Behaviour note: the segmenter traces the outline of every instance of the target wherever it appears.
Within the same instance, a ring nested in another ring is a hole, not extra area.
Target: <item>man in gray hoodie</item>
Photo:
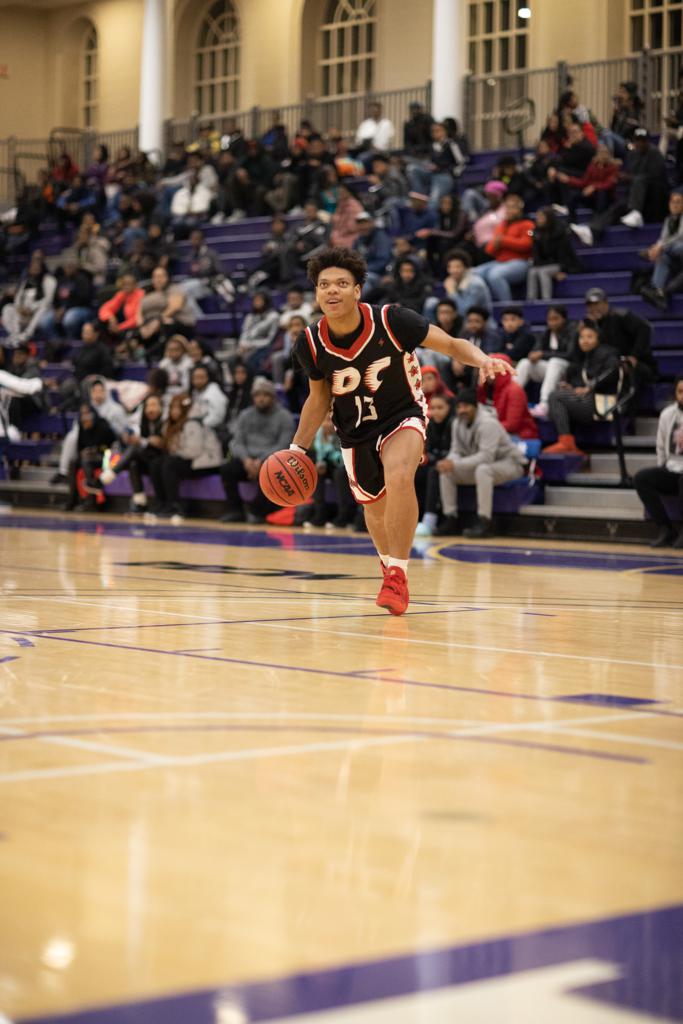
[[[677,549],[683,549],[683,526],[676,539],[673,525],[662,500],[662,496],[678,497],[678,518],[683,522],[683,375],[679,375],[675,382],[675,402],[662,410],[659,419],[656,443],[657,466],[639,470],[634,479],[634,485],[640,499],[651,518],[659,527],[659,532],[651,546],[658,547],[672,546]]]
[[[474,526],[463,531],[463,535],[472,538],[484,538],[492,535],[493,486],[522,477],[525,457],[513,443],[505,430],[492,414],[478,405],[475,389],[464,389],[457,395],[456,418],[453,423],[451,449],[448,456],[435,464],[440,476],[440,496],[445,519],[435,531],[437,535],[452,535],[459,532],[457,516],[457,484],[474,484],[476,488],[478,521]]]
[[[264,460],[274,452],[288,448],[294,434],[294,421],[290,413],[277,402],[275,385],[265,377],[257,377],[252,386],[253,406],[243,410],[237,418],[233,438],[230,445],[231,458],[221,470],[221,475],[228,505],[228,512],[221,518],[222,522],[239,522],[245,519],[243,503],[239,493],[238,484],[242,481],[258,481],[259,470]],[[251,523],[262,522],[269,504],[260,491],[246,513],[246,520]]]

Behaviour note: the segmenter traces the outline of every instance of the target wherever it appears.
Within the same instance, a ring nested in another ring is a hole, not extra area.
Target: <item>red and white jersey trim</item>
[[[405,352],[400,342],[391,329],[389,324],[388,313],[389,306],[387,304],[381,308],[381,316],[383,325],[390,339],[398,351]]]

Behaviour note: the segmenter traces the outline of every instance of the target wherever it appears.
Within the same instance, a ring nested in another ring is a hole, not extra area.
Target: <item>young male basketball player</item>
[[[414,350],[420,345],[479,368],[481,381],[512,371],[507,363],[490,358],[464,339],[454,339],[413,311],[396,306],[375,307],[359,301],[367,269],[362,257],[348,249],[331,247],[309,261],[308,271],[323,318],[299,335],[292,351],[309,378],[309,392],[291,448],[307,452],[332,402],[333,417],[353,495],[364,506],[366,523],[383,565],[383,583],[375,603],[396,615],[404,613],[410,601],[407,580],[408,561],[418,517],[414,475],[422,457],[426,430],[426,405],[421,386],[421,370]]]

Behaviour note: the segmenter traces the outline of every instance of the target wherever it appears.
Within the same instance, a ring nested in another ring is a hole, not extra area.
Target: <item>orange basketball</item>
[[[282,506],[294,506],[306,503],[311,500],[317,485],[317,470],[310,458],[304,454],[290,450],[282,450],[271,455],[262,464],[259,474],[259,482],[264,495],[275,504]]]

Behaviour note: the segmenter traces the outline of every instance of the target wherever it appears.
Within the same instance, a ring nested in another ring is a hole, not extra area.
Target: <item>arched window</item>
[[[84,36],[81,58],[81,115],[82,127],[90,129],[96,127],[98,118],[98,40],[97,31],[93,25],[89,25]]]
[[[238,14],[231,0],[215,0],[206,11],[199,30],[195,55],[195,106],[200,115],[229,114],[239,110],[240,42],[240,30]]]
[[[338,97],[372,91],[374,85],[376,28],[377,24],[375,0],[329,0],[325,7],[325,21],[321,28],[322,40],[320,66],[320,91],[323,96],[334,96]]]

